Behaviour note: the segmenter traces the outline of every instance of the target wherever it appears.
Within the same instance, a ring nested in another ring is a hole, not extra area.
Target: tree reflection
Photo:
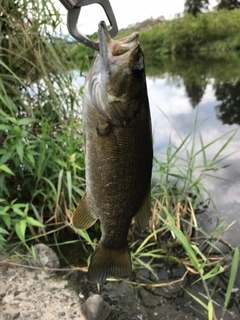
[[[215,95],[218,101],[222,101],[220,102],[222,103],[216,106],[217,118],[221,120],[225,124],[240,124],[240,78],[235,84],[229,83],[220,83],[215,85],[216,91],[215,90]]]
[[[193,108],[201,102],[202,98],[206,88],[207,82],[205,79],[200,79],[203,80],[198,83],[195,81],[194,81],[191,83],[184,83],[185,85],[186,92],[190,102]]]

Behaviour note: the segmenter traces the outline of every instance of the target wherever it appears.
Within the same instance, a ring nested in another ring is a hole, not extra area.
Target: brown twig
[[[88,268],[86,267],[80,267],[62,268],[56,268],[40,267],[30,266],[22,264],[15,263],[13,262],[9,262],[5,260],[6,261],[0,261],[0,264],[8,266],[20,267],[35,270],[41,270],[47,272],[55,272],[76,271],[87,272],[88,270]]]
[[[162,287],[170,287],[177,283],[179,283],[183,281],[186,277],[188,273],[188,269],[181,278],[177,280],[171,282],[163,283],[147,283],[149,284],[143,283],[138,283],[131,281],[123,279],[115,279],[109,278],[106,280],[111,281],[118,281],[120,280],[130,284],[133,285],[141,287],[149,287],[153,288]]]

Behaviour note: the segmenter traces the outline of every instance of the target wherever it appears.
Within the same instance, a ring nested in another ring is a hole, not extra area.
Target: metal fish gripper
[[[60,0],[65,7],[68,11],[67,18],[67,24],[68,30],[71,36],[79,42],[86,46],[87,46],[94,50],[99,51],[99,43],[91,40],[86,36],[81,33],[78,29],[77,25],[81,10],[82,6],[90,5],[96,3],[102,6],[110,23],[110,27],[109,32],[112,38],[116,36],[118,32],[118,29],[116,20],[111,6],[109,0]]]

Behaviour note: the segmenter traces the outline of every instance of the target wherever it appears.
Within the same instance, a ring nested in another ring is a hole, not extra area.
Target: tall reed
[[[82,187],[84,183],[84,169],[83,142],[81,123],[81,96],[77,88],[73,87],[73,76],[68,67],[66,58],[68,54],[65,41],[57,40],[55,32],[61,21],[55,2],[38,0],[8,1],[3,0],[0,5],[1,18],[0,61],[0,203],[0,243],[3,248],[8,233],[12,236],[14,229],[21,240],[25,239],[26,226],[34,236],[38,232],[35,227],[61,222],[66,223],[70,218],[68,210],[73,208],[73,197],[80,198],[82,194]]]

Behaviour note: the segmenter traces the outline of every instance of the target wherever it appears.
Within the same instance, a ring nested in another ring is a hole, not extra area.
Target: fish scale
[[[100,22],[98,31],[100,52],[95,61],[86,79],[84,94],[83,115],[83,127],[85,139],[86,185],[85,194],[76,209],[73,216],[73,223],[76,228],[87,229],[99,218],[102,228],[102,236],[98,245],[91,258],[88,274],[89,280],[93,282],[103,282],[108,277],[130,277],[132,269],[131,260],[127,240],[128,232],[133,216],[140,229],[144,229],[148,224],[151,211],[151,198],[150,187],[153,155],[152,142],[151,122],[144,67],[143,55],[139,45],[137,32],[121,40],[115,40],[111,38],[104,22]]]

